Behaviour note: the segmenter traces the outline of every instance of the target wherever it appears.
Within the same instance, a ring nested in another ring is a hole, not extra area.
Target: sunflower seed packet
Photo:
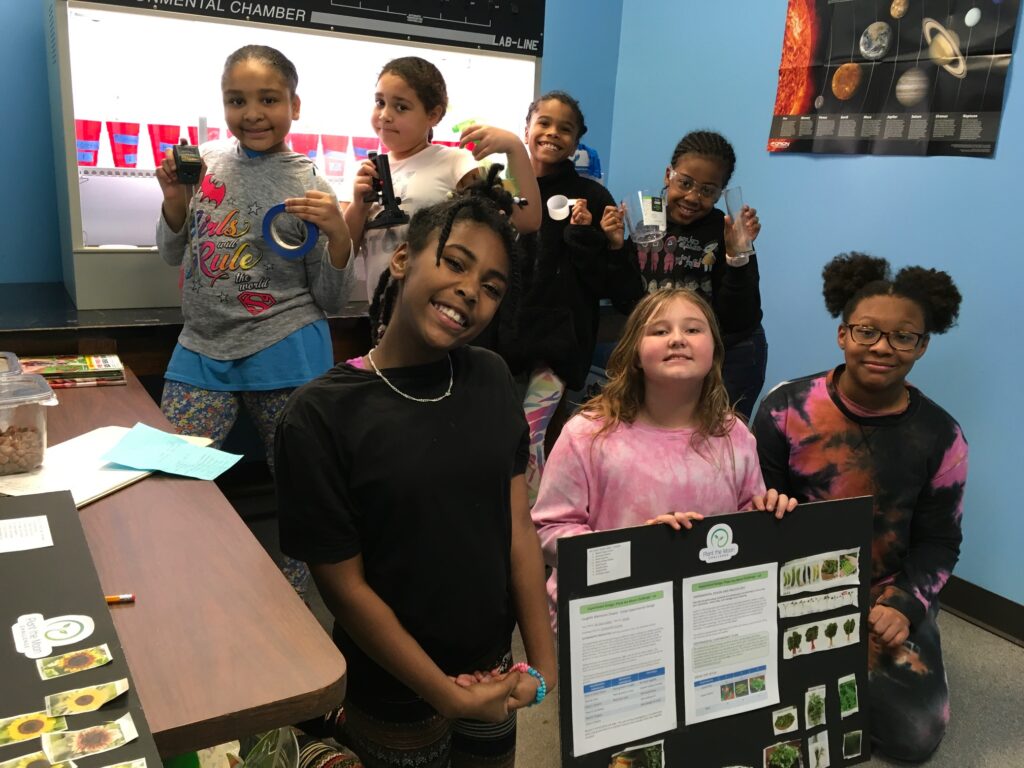
[[[5,761],[0,762],[0,768],[77,768],[76,763],[69,761],[52,766],[42,751],[38,751],[20,757]]]
[[[127,762],[106,766],[103,768],[146,768],[147,764],[145,757]]]
[[[129,688],[128,679],[124,678],[116,681],[95,686],[90,686],[50,695],[45,698],[46,710],[51,716],[70,715],[92,712],[98,709],[108,702],[127,692]]]
[[[90,648],[82,649],[36,660],[37,669],[43,681],[101,666],[112,661],[110,650],[106,644]]]
[[[0,719],[0,746],[19,742],[38,737],[46,733],[67,730],[66,720],[62,717],[51,717],[45,712],[36,712]]]
[[[138,734],[130,714],[126,714],[117,720],[81,730],[46,734],[42,738],[42,748],[51,764],[101,753],[120,747],[137,738]]]

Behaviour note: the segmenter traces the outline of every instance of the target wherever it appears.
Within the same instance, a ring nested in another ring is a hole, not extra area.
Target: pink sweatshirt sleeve
[[[752,510],[754,496],[764,495],[766,490],[759,462],[755,438],[746,425],[737,420],[730,431],[730,438],[734,452],[738,490],[737,497],[738,502],[737,511]]]
[[[589,522],[589,484],[588,479],[591,469],[589,460],[591,437],[586,431],[581,433],[579,421],[585,417],[575,416],[567,423],[546,462],[536,502],[531,512],[540,540],[546,565],[557,568],[557,540],[564,536],[571,536],[592,532]]]

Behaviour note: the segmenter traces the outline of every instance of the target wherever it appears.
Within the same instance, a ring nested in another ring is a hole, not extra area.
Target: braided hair
[[[420,253],[425,249],[436,231],[438,243],[435,255],[436,265],[440,264],[443,252],[454,225],[460,222],[473,222],[485,225],[500,236],[509,260],[508,288],[498,311],[498,338],[504,340],[514,335],[517,324],[518,305],[522,287],[520,267],[522,261],[518,241],[519,236],[510,219],[515,203],[498,176],[503,166],[496,163],[491,165],[486,175],[445,201],[419,210],[412,216],[406,237],[410,253]],[[389,269],[385,269],[377,283],[369,311],[372,344],[377,344],[382,337],[393,312],[400,282],[392,277]]]
[[[826,308],[832,317],[843,317],[846,323],[862,300],[874,296],[893,296],[908,299],[920,307],[924,316],[926,334],[942,334],[956,324],[962,297],[949,274],[943,271],[916,266],[903,267],[893,279],[889,262],[885,259],[857,252],[838,254],[823,269],[823,292]]]
[[[722,165],[724,172],[723,187],[728,185],[729,180],[734,172],[736,163],[736,156],[733,147],[725,137],[715,131],[701,130],[691,132],[685,135],[676,146],[671,158],[670,165],[674,167],[679,158],[687,154],[696,154],[719,161]]]

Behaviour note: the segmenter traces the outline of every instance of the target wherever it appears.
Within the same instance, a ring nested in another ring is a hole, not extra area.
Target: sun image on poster
[[[767,149],[774,152],[865,154],[993,156],[998,135],[1021,0],[890,0],[789,0],[775,105]]]

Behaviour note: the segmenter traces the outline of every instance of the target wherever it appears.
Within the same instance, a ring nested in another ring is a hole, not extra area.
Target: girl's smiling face
[[[923,311],[915,301],[899,296],[880,295],[863,298],[850,314],[848,322],[838,328],[838,344],[844,353],[846,368],[840,380],[840,387],[846,395],[859,404],[868,407],[896,403],[902,396],[906,378],[916,362],[924,355],[928,345]],[[851,335],[848,325],[865,326],[884,332],[905,331],[923,335],[918,344],[913,350],[895,350],[884,334],[873,344],[867,345],[856,342]]]
[[[715,158],[693,153],[687,153],[680,156],[673,167],[667,169],[664,181],[667,188],[666,197],[667,217],[674,223],[685,225],[691,224],[706,216],[714,206],[726,181],[726,169],[721,161]]]
[[[669,300],[647,321],[638,349],[638,363],[643,372],[645,382],[689,381],[702,383],[710,371],[714,360],[714,338],[708,319],[697,305],[681,296]]]
[[[525,142],[538,175],[542,175],[575,153],[578,143],[579,126],[574,112],[568,105],[557,99],[547,99],[539,103],[531,116],[525,132]]]
[[[429,145],[429,133],[440,121],[445,111],[440,105],[428,112],[412,87],[400,75],[384,72],[377,83],[371,120],[373,129],[394,159],[399,160],[412,156]]]
[[[407,243],[399,247],[392,259],[391,272],[401,283],[392,321],[388,326],[416,341],[425,349],[445,351],[470,343],[492,320],[508,287],[510,264],[502,239],[492,228],[478,222],[462,220],[453,224],[438,265],[435,256],[438,240],[437,231],[418,254],[409,254]]]
[[[228,128],[246,148],[257,152],[272,153],[286,150],[285,138],[290,131],[293,120],[298,119],[300,111],[300,101],[298,96],[292,93],[284,77],[273,67],[254,59],[247,59],[234,65],[223,77],[222,86],[225,120]]]

